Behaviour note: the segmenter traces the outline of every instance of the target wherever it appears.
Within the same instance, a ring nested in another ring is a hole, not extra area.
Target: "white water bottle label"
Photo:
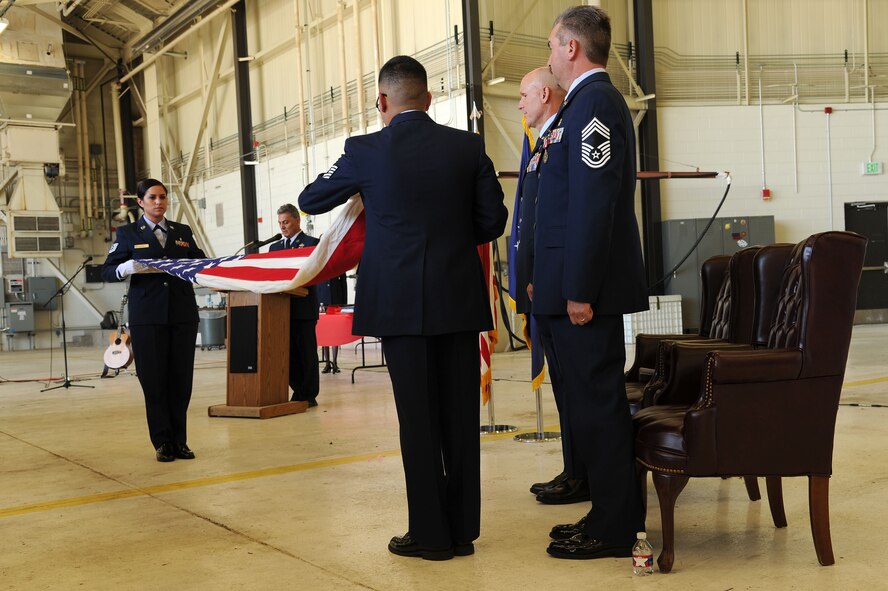
[[[653,566],[653,557],[652,553],[647,555],[633,555],[634,567],[639,568],[648,568]]]

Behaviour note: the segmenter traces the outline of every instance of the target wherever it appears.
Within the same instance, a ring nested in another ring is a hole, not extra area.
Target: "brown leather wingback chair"
[[[675,409],[637,426],[635,446],[636,459],[642,470],[651,472],[661,507],[663,548],[657,562],[662,573],[671,571],[674,560],[674,503],[690,477],[765,476],[772,517],[777,528],[786,526],[782,497],[781,476],[808,476],[811,527],[818,560],[823,565],[834,564],[829,527],[828,486],[832,468],[832,455],[836,416],[847,357],[866,240],[857,234],[846,232],[827,232],[814,235],[796,245],[783,274],[777,308],[771,326],[766,349],[710,352],[706,358],[702,384],[695,404],[689,410]]]
[[[702,302],[699,334],[652,334],[640,333],[635,336],[635,354],[633,364],[626,373],[626,388],[631,413],[635,414],[643,405],[644,388],[651,376],[649,372],[655,367],[659,343],[664,340],[689,340],[709,337],[712,323],[719,305],[719,300],[731,255],[717,255],[707,259],[701,267]]]

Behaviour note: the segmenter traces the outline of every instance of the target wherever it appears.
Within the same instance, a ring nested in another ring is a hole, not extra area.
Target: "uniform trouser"
[[[428,548],[439,549],[472,542],[480,535],[480,451],[478,410],[480,378],[478,332],[429,336],[404,336],[382,337],[399,419],[401,448],[406,481],[410,534],[417,543]]]
[[[549,361],[547,363],[557,409],[559,414],[564,472],[572,479],[586,479],[586,468],[579,459],[572,453],[570,431],[570,425],[567,415],[563,410],[565,404],[564,400],[565,392],[560,369],[556,363]],[[555,359],[554,345],[551,334],[541,334],[540,339],[547,360]]]
[[[144,394],[150,439],[155,449],[164,443],[187,443],[187,431],[186,416],[192,390],[196,335],[199,326],[196,322],[185,324],[159,325],[131,325],[130,331],[137,374]]]
[[[541,333],[552,340],[553,356],[548,362],[558,367],[564,387],[563,412],[568,418],[571,450],[577,460],[585,465],[593,507],[586,521],[586,534],[611,543],[633,543],[638,531],[644,531],[643,507],[635,470],[633,428],[626,394],[624,373],[625,357],[622,316],[595,315],[592,321],[582,326],[573,325],[567,315],[537,315]]]
[[[292,400],[298,400],[307,401],[316,399],[319,392],[319,364],[316,331],[317,319],[291,319],[290,333],[289,366],[289,382],[293,392]]]

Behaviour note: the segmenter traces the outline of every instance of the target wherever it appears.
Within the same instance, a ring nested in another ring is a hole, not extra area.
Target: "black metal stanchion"
[[[491,384],[490,394],[488,400],[488,424],[480,426],[480,432],[483,436],[485,434],[502,433],[509,433],[517,430],[516,426],[504,424],[496,424],[495,417],[494,404],[493,385]]]
[[[66,331],[64,301],[63,297],[65,292],[69,289],[75,277],[84,269],[86,264],[93,259],[90,255],[81,265],[68,281],[63,284],[57,291],[44,305],[45,309],[57,296],[59,299],[59,304],[61,311],[61,335],[63,347],[64,371],[64,383],[44,389],[40,392],[44,392],[61,388],[79,387],[84,388],[93,388],[93,386],[77,384],[72,383],[69,375],[66,342]]]
[[[537,432],[519,434],[514,436],[515,440],[521,442],[537,443],[560,440],[561,436],[560,432],[550,432],[544,431],[543,420],[541,388],[535,388],[537,420]]]

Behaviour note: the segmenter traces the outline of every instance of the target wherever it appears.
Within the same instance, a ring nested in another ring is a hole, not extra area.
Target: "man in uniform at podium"
[[[316,399],[319,392],[319,364],[317,346],[316,327],[319,315],[319,305],[315,286],[310,286],[306,296],[291,296],[290,301],[289,383],[293,393],[291,401],[307,401],[310,408],[318,405]],[[318,245],[319,240],[302,232],[299,211],[294,205],[287,203],[277,210],[279,229],[283,238],[270,246],[269,251],[274,251],[292,248],[299,248]]]
[[[424,67],[412,57],[396,56],[380,69],[378,107],[386,127],[379,132],[347,139],[342,157],[305,189],[298,200],[304,211],[323,214],[360,192],[366,215],[366,238],[356,290],[354,334],[382,337],[400,425],[400,441],[406,481],[409,525],[406,535],[392,537],[387,548],[394,554],[437,561],[472,554],[480,528],[480,480],[479,403],[480,377],[479,332],[492,328],[490,305],[477,246],[501,236],[507,217],[503,194],[480,136],[437,124],[426,112],[432,102]]]

